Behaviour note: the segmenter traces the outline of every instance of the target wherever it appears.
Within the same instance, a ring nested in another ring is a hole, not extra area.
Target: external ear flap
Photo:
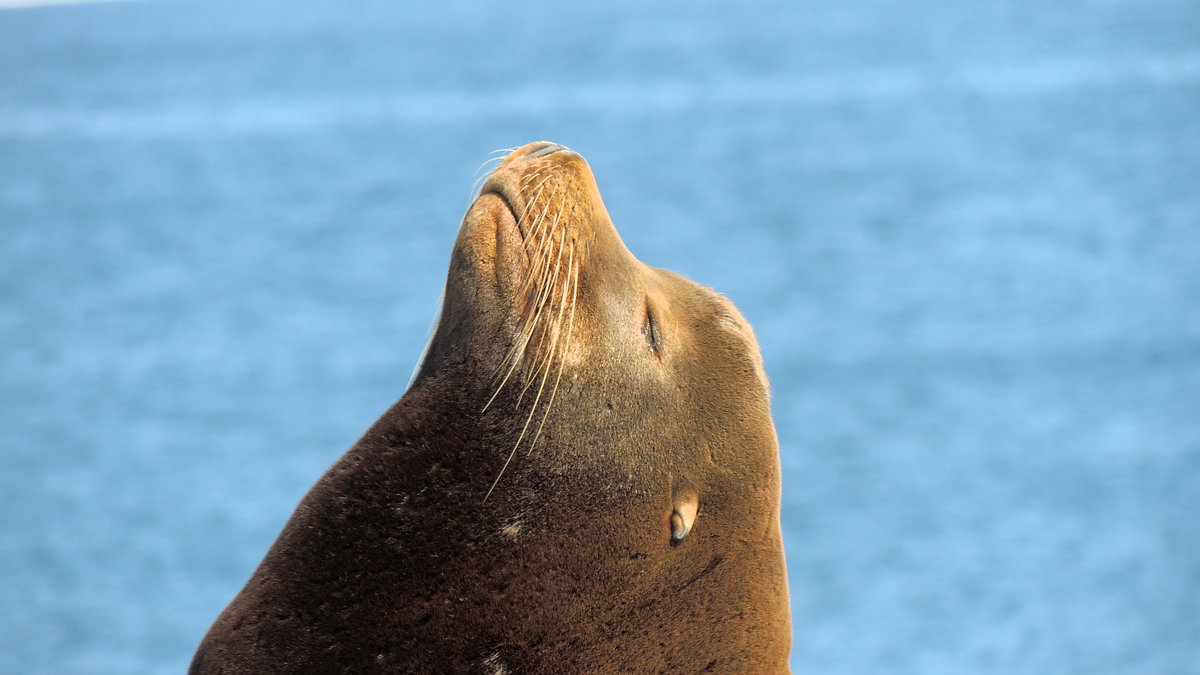
[[[647,301],[643,332],[651,353],[657,356],[661,356],[661,337],[656,319],[653,310]]]
[[[698,511],[698,495],[693,492],[677,495],[671,517],[671,537],[673,542],[678,542],[688,535],[692,528]]]

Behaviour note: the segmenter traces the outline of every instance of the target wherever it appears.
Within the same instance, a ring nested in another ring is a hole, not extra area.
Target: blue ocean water
[[[785,475],[784,513],[798,673],[1200,673],[1200,4],[1182,0],[952,2],[430,3],[205,2],[154,0],[17,9],[0,1],[0,673],[180,673],[214,616],[241,586],[311,482],[401,393],[427,336],[456,229],[477,167],[495,150],[547,137],[579,149],[592,163],[611,213],[631,250],[647,263],[680,271],[731,296],[757,330],[771,379]]]

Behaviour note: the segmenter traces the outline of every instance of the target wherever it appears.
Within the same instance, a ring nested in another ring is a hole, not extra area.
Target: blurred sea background
[[[0,0],[0,673],[181,673],[210,623],[245,581],[307,488],[402,393],[429,331],[452,243],[478,167],[492,150],[548,138],[578,149],[591,163],[618,229],[641,260],[681,272],[732,297],[757,330],[771,379],[784,468],[783,522],[789,559],[796,673],[1194,674],[1200,672],[1200,3],[1170,0],[590,3],[140,1],[36,6],[46,0]]]

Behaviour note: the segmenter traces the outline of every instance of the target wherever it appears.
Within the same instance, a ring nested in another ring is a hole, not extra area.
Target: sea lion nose
[[[530,144],[530,150],[527,155],[528,158],[533,159],[539,158],[562,151],[569,150],[566,147],[555,143],[544,141]]]

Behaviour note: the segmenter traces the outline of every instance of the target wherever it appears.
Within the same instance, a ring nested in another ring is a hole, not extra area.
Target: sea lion
[[[752,329],[727,299],[676,274],[647,266],[629,253],[608,216],[589,166],[578,153],[542,141],[511,151],[486,181],[464,218],[451,258],[441,317],[410,389],[311,489],[245,586],[212,626],[193,659],[190,673],[445,673],[786,672],[791,632],[780,522],[780,472],[766,376]]]

